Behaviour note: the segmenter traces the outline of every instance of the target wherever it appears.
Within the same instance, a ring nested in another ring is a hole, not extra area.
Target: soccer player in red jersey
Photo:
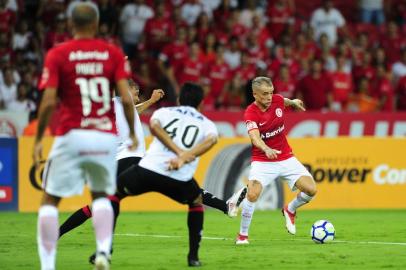
[[[248,232],[255,206],[255,202],[258,200],[263,188],[278,178],[285,180],[293,191],[297,189],[300,191],[297,197],[281,210],[286,220],[286,226],[289,233],[296,234],[295,221],[296,209],[310,201],[316,193],[316,184],[310,173],[306,169],[294,156],[292,150],[287,141],[285,133],[284,120],[284,111],[285,107],[291,107],[298,110],[304,111],[303,102],[298,99],[291,100],[280,95],[273,94],[274,88],[271,80],[267,77],[256,77],[252,83],[253,95],[255,100],[245,111],[244,118],[252,144],[252,161],[249,175],[248,190],[247,195],[242,207],[240,232],[236,240],[236,244],[248,244]]]
[[[58,212],[57,207],[62,197],[68,197],[82,193],[85,182],[89,184],[92,195],[93,222],[97,244],[96,269],[108,269],[113,225],[113,212],[110,201],[106,197],[115,193],[116,185],[115,177],[117,166],[115,161],[116,147],[116,131],[112,98],[114,84],[122,100],[133,148],[137,147],[137,141],[132,123],[134,122],[134,113],[127,80],[130,76],[130,68],[121,50],[115,46],[94,38],[98,28],[98,9],[93,3],[88,2],[77,4],[73,10],[71,18],[74,34],[74,39],[51,49],[46,56],[40,87],[44,92],[39,112],[39,123],[33,151],[33,157],[36,164],[42,159],[42,140],[45,128],[58,100],[60,104],[60,117],[55,140],[48,158],[44,173],[43,186],[44,191],[38,216],[38,246],[42,269],[55,269],[56,247],[58,236]]]

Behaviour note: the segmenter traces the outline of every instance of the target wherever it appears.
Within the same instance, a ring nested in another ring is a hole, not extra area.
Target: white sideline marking
[[[406,246],[406,243],[402,242],[390,242],[368,241],[356,241],[338,240],[334,240],[335,243],[358,244],[365,245],[363,244],[370,245],[391,245]],[[183,238],[186,236],[166,235],[145,234],[131,233],[119,233],[114,235],[119,236],[140,237],[163,238]],[[293,239],[251,239],[249,240],[272,241],[304,241],[309,242],[311,241],[310,237],[309,239],[301,238],[297,238]],[[203,236],[202,238],[204,239],[213,240],[235,240],[234,238],[220,237],[207,237]]]
[[[145,234],[129,233],[125,233],[123,234],[114,234],[117,236],[122,236],[139,237],[143,237],[160,238],[184,238],[184,236],[166,235],[155,235]],[[212,237],[203,237],[205,236],[201,237],[204,239],[213,240],[233,240],[230,238]]]

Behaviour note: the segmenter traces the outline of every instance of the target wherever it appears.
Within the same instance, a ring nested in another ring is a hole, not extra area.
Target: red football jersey
[[[200,59],[194,60],[189,58],[185,60],[184,64],[183,71],[180,77],[179,85],[183,85],[186,82],[199,82],[203,73],[205,67],[203,62],[199,60]]]
[[[166,45],[163,49],[162,53],[159,56],[161,60],[165,61],[169,61],[169,64],[173,67],[174,71],[175,78],[180,81],[180,77],[183,71],[183,66],[189,53],[189,48],[187,44],[188,43],[176,41]]]
[[[214,98],[218,97],[222,92],[224,88],[225,85],[230,78],[231,77],[230,73],[230,69],[227,63],[223,63],[219,64],[217,63],[213,63],[209,68],[208,73],[208,77],[210,81],[211,91],[210,89],[209,95]]]
[[[276,159],[268,159],[263,151],[252,145],[252,161],[263,161],[272,162],[285,160],[293,156],[292,150],[287,141],[285,132],[284,119],[284,99],[281,95],[273,94],[271,105],[265,112],[261,111],[259,107],[254,102],[248,106],[245,112],[244,117],[248,131],[255,129],[258,129],[262,139],[270,148],[281,151],[281,152]]]
[[[350,74],[343,72],[336,71],[336,72],[330,74],[330,75],[332,82],[332,92],[333,100],[339,102],[344,105],[349,101],[350,94],[352,93],[353,89],[353,85],[352,78],[351,74]]]
[[[80,39],[69,41],[53,48],[47,53],[39,89],[44,89],[50,87],[55,87],[58,92],[58,96],[60,100],[60,117],[58,126],[56,131],[56,135],[62,135],[68,132],[72,129],[92,129],[112,133],[116,133],[115,121],[112,99],[114,86],[116,82],[122,79],[130,78],[130,67],[119,48],[102,40],[94,39]]]

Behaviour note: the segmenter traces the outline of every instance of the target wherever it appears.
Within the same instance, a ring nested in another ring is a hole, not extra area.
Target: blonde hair
[[[272,80],[268,77],[263,76],[259,76],[254,78],[251,85],[253,90],[264,84],[266,84],[270,86],[272,86]]]

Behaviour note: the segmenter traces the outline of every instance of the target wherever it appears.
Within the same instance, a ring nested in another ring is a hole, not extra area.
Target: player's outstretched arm
[[[305,111],[304,104],[302,100],[298,99],[291,100],[287,98],[284,98],[284,105],[287,107],[291,107],[301,111]]]
[[[281,153],[281,151],[268,147],[262,139],[261,140],[260,134],[258,129],[253,129],[248,132],[249,136],[253,145],[263,151],[265,154],[269,159],[273,159],[277,158],[277,155]]]
[[[153,135],[161,141],[165,146],[166,147],[177,155],[181,153],[182,151],[172,140],[170,136],[168,134],[162,127],[160,123],[157,119],[151,119],[150,122],[150,130],[152,134]]]
[[[121,98],[121,100],[124,110],[125,117],[128,125],[129,127],[130,134],[129,135],[133,143],[131,147],[130,148],[134,150],[138,146],[138,142],[136,136],[135,137],[134,124],[134,108],[132,99],[128,90],[129,89],[129,85],[127,80],[126,79],[122,79],[117,82],[117,89],[118,93]]]
[[[147,109],[152,105],[164,97],[165,93],[164,92],[162,89],[154,89],[152,93],[150,99],[142,103],[136,105],[137,112],[140,114]]]
[[[57,88],[46,88],[44,92],[39,110],[38,123],[37,131],[34,145],[33,154],[34,163],[37,164],[42,160],[42,140],[44,133],[49,121],[49,119],[53,112],[56,106],[57,100]]]

